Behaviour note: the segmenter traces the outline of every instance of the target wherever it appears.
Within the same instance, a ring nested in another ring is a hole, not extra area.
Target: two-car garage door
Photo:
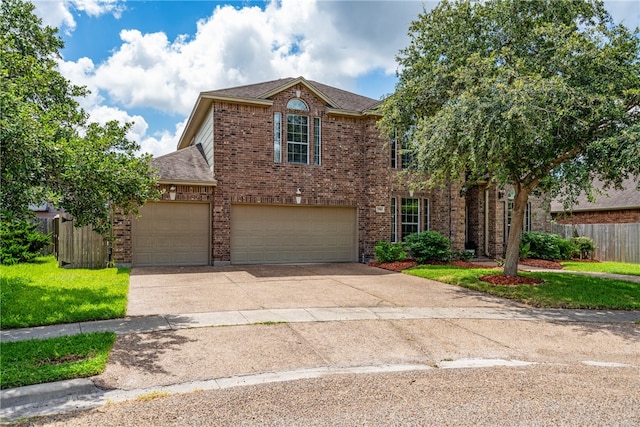
[[[328,207],[249,205],[238,204],[231,207],[231,264],[267,264],[337,262],[357,262],[357,228],[356,209],[351,207]],[[154,266],[209,265],[211,257],[210,204],[175,202],[149,202],[140,209],[141,217],[132,222],[132,266]]]
[[[194,203],[149,202],[140,209],[140,218],[133,220],[132,229],[132,266],[169,266],[210,265],[210,204]]]
[[[232,205],[231,214],[231,264],[265,264],[319,262],[357,262],[357,230],[356,209],[348,207],[273,206],[269,205]]]

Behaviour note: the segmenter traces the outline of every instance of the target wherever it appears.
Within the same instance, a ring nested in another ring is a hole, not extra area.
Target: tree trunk
[[[510,277],[517,276],[517,271],[519,256],[519,249],[523,226],[525,212],[528,200],[528,191],[524,190],[518,185],[515,190],[514,203],[511,218],[511,224],[507,243],[507,247],[505,257],[504,272],[504,276]]]

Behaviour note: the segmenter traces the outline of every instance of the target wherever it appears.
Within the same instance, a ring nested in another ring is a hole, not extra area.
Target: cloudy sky
[[[75,84],[86,85],[93,93],[80,102],[94,121],[103,122],[113,119],[135,122],[130,137],[141,145],[142,150],[158,156],[173,151],[199,92],[281,78],[302,76],[377,99],[391,92],[395,83],[395,54],[408,44],[407,29],[423,8],[431,9],[437,1],[346,0],[184,1],[159,0],[151,1],[95,0],[35,0],[36,11],[44,23],[58,28],[65,43],[59,70]],[[640,25],[640,3],[636,0],[609,0],[605,4],[615,20],[633,29]]]

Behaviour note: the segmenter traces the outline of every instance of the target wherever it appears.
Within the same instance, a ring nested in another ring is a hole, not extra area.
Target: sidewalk
[[[43,339],[85,333],[111,331],[120,335],[137,333],[211,327],[248,325],[265,323],[290,323],[365,320],[432,319],[479,319],[572,322],[619,323],[633,322],[640,319],[639,311],[569,309],[499,308],[467,307],[323,307],[318,308],[246,310],[174,315],[154,315],[68,324],[6,330],[0,331],[0,341],[7,342],[35,339]]]
[[[412,321],[471,321],[476,326],[481,321],[503,321],[505,330],[514,328],[507,325],[511,322],[537,322],[601,324],[627,324],[640,319],[640,312],[551,309],[460,307],[352,307],[340,308],[273,309],[219,312],[164,316],[146,316],[62,325],[1,331],[2,341],[12,341],[48,338],[79,333],[103,331],[113,331],[121,335],[183,330],[194,335],[197,329],[225,326],[252,326],[275,324],[342,324],[354,321]],[[0,392],[1,416],[5,417],[28,410],[28,406],[57,399],[73,399],[97,404],[106,400],[124,399],[128,396],[144,394],[146,389],[104,391],[98,388],[87,378],[4,390]],[[224,385],[230,381],[271,381],[274,377],[294,379],[340,371],[346,369],[332,363],[317,367],[312,366],[305,367],[305,355],[288,352],[295,360],[289,365],[277,370],[281,374],[271,373],[265,377],[257,376],[231,376],[236,380],[223,380]],[[407,369],[424,369],[435,362],[414,365],[403,359],[394,364],[392,359],[379,364],[360,364],[361,368],[374,372],[397,371]],[[503,365],[517,362],[504,359],[483,359],[467,362],[463,359],[458,365]],[[249,333],[245,342],[255,341],[261,339]],[[215,381],[206,387],[220,387],[219,381]],[[463,346],[469,341],[468,337],[460,340]],[[198,384],[195,389],[202,388],[207,384]],[[274,341],[286,341],[281,336]],[[245,334],[249,331],[244,329],[239,334]],[[385,336],[391,343],[395,339]],[[182,385],[190,390],[192,385]],[[218,327],[217,331],[229,330]],[[440,361],[437,365],[450,363]],[[344,351],[350,352],[347,345]],[[286,359],[285,355],[278,356]]]

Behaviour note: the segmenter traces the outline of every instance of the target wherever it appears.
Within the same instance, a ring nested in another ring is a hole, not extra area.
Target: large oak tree
[[[410,45],[398,54],[399,79],[394,93],[383,101],[380,128],[389,136],[401,130],[414,153],[417,167],[429,172],[429,185],[464,179],[467,186],[487,179],[492,184],[513,186],[515,192],[511,231],[508,239],[504,275],[516,276],[523,220],[529,195],[542,190],[560,196],[569,206],[581,190],[591,194],[591,182],[596,177],[615,187],[630,175],[640,175],[640,39],[638,29],[633,32],[621,25],[614,25],[600,0],[490,0],[481,2],[461,1],[444,1],[431,11],[422,13],[410,26]]]
[[[147,200],[157,196],[156,179],[150,167],[151,156],[138,154],[139,146],[125,137],[130,125],[111,121],[105,125],[87,122],[87,114],[80,108],[76,99],[89,93],[83,88],[73,85],[58,72],[57,64],[63,44],[56,29],[46,26],[33,13],[34,5],[20,0],[3,0],[0,4],[0,76],[1,80],[0,149],[1,160],[0,205],[3,222],[29,216],[29,205],[52,202],[74,216],[76,225],[92,224],[98,232],[106,233],[110,229],[109,213],[111,206],[117,206],[126,213],[134,211]]]

